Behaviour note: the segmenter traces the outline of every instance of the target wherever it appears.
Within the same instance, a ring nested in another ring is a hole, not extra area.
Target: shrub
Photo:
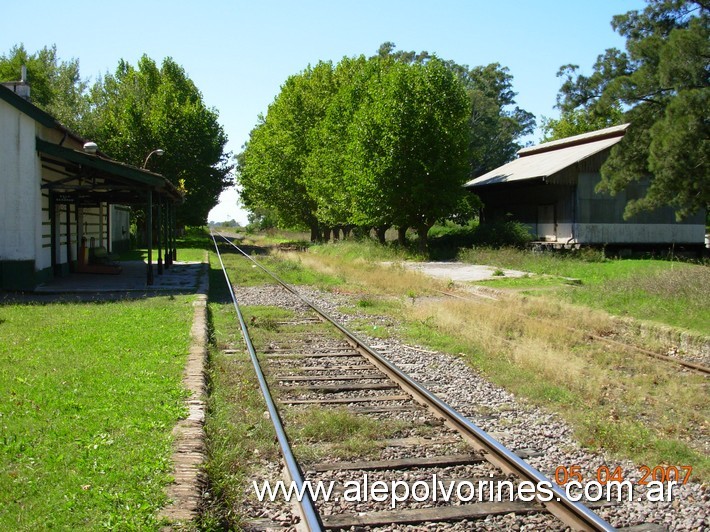
[[[498,248],[506,246],[512,246],[522,248],[532,241],[533,237],[526,225],[516,221],[506,221],[502,222],[488,223],[480,224],[476,229],[473,236],[473,243],[476,245]]]

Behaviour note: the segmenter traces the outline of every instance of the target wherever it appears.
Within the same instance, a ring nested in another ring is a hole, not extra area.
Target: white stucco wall
[[[36,151],[36,124],[34,120],[0,99],[0,228],[0,260],[33,260],[37,255],[41,231],[40,163]]]

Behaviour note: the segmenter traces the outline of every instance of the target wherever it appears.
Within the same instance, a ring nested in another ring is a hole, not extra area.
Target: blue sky
[[[135,64],[144,53],[159,62],[168,55],[181,65],[200,90],[207,105],[216,108],[230,141],[228,147],[235,153],[239,152],[260,114],[265,112],[286,78],[323,59],[336,62],[344,56],[373,55],[383,41],[394,42],[398,50],[426,51],[461,64],[476,66],[497,62],[509,69],[519,106],[537,116],[556,117],[555,102],[561,80],[555,76],[560,66],[571,63],[579,65],[583,73],[590,73],[596,57],[609,47],[624,48],[624,40],[613,32],[610,23],[613,15],[645,7],[643,0],[440,0],[284,1],[280,0],[186,1],[123,0],[119,2],[88,1],[60,2],[24,0],[3,4],[0,26],[0,53],[6,54],[14,44],[23,43],[30,53],[55,43],[61,59],[79,58],[82,76],[93,79],[115,68],[120,58]],[[237,194],[232,190],[223,194],[219,205],[210,215],[210,220],[246,219],[245,213],[237,207]],[[530,140],[536,142],[540,136],[538,132]]]

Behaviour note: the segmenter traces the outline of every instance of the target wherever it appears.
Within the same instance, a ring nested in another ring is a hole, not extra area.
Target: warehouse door
[[[557,241],[556,220],[555,204],[551,204],[549,205],[538,205],[537,230],[539,239],[545,241],[553,242]]]

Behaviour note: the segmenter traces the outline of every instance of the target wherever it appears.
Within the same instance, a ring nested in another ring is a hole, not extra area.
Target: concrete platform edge
[[[185,402],[188,409],[188,416],[177,423],[173,430],[174,446],[172,461],[174,465],[173,474],[174,482],[167,487],[168,504],[158,512],[158,518],[165,523],[162,530],[177,530],[196,520],[200,513],[205,482],[203,467],[206,456],[205,435],[204,426],[206,410],[206,398],[207,386],[205,368],[208,351],[208,331],[207,300],[209,263],[204,262],[193,307],[194,311],[191,332],[191,343],[188,359],[183,375],[183,385],[191,392]]]

